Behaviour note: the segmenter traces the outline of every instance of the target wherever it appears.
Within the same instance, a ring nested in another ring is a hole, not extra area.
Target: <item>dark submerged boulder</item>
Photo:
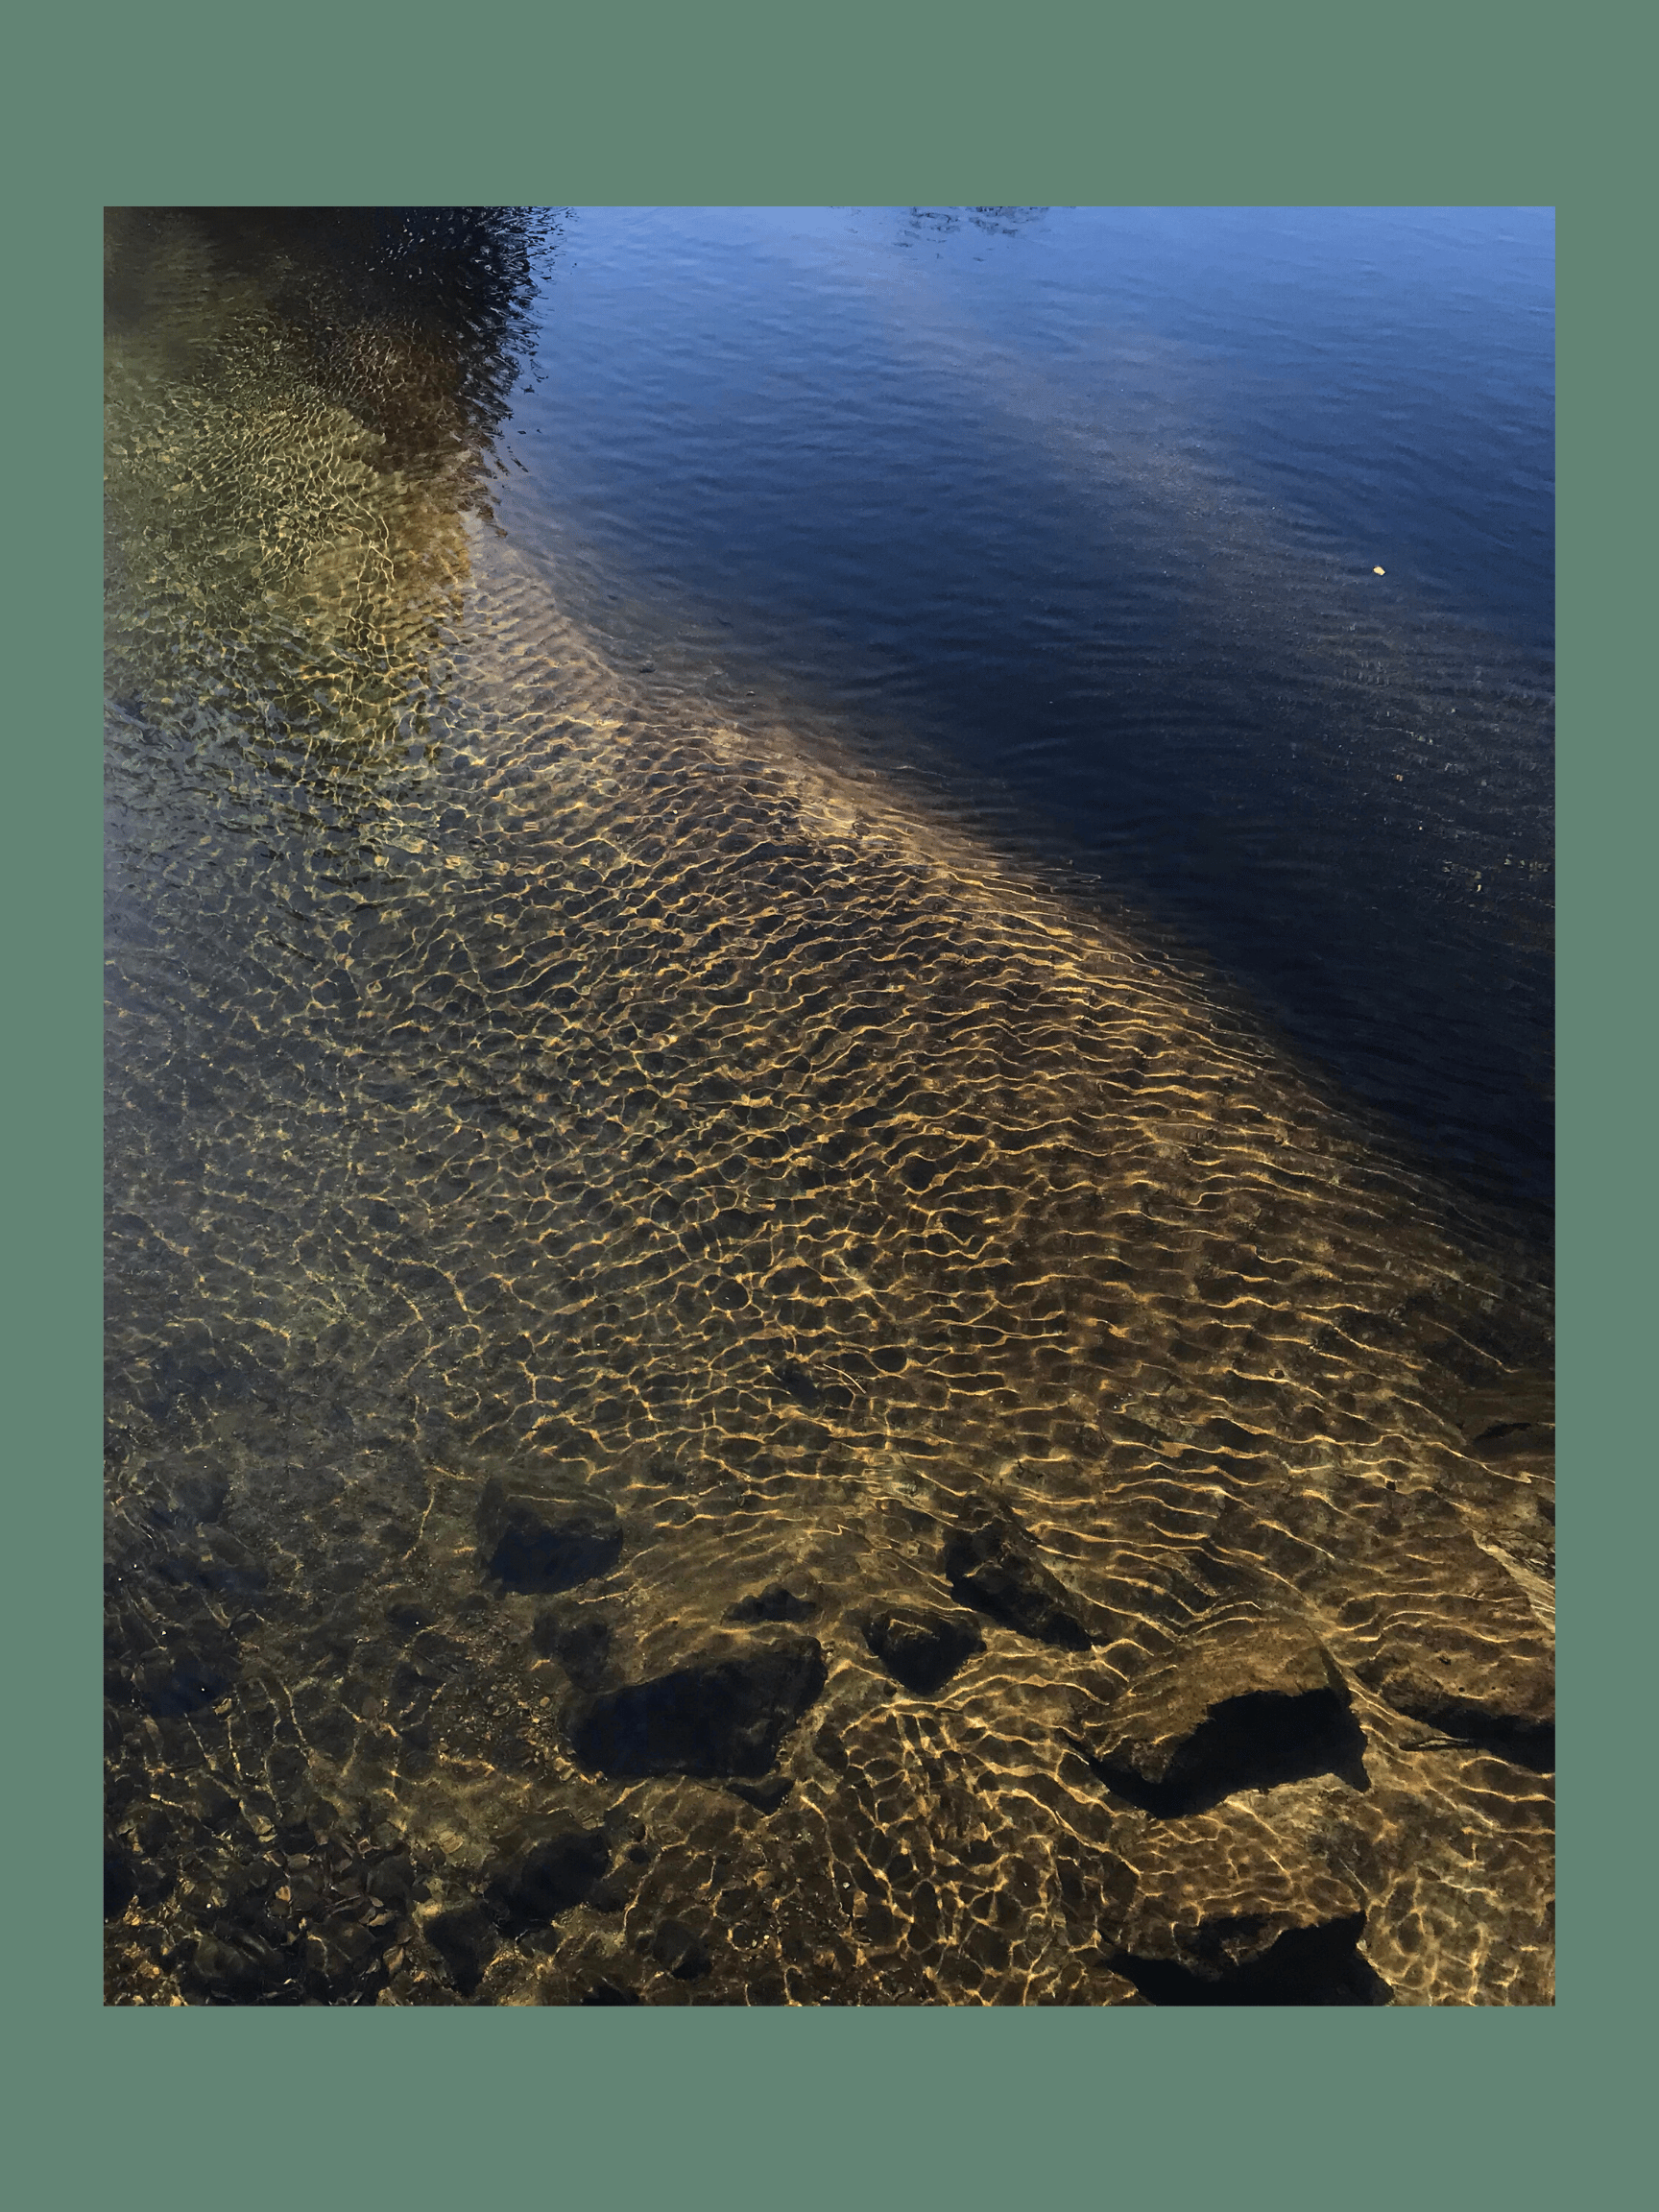
[[[783,1738],[821,1693],[828,1673],[823,1653],[815,1639],[792,1638],[732,1655],[712,1655],[679,1670],[594,1699],[578,1719],[572,1737],[576,1756],[586,1767],[611,1774],[634,1776],[675,1772],[710,1778],[760,1776],[772,1769]]]
[[[759,1591],[749,1595],[736,1602],[726,1614],[727,1622],[738,1623],[800,1622],[811,1617],[819,1609],[814,1601],[795,1595],[781,1581],[774,1581]]]
[[[485,1486],[478,1509],[479,1554],[486,1573],[509,1591],[542,1594],[561,1592],[608,1574],[621,1555],[623,1537],[621,1523],[612,1509],[598,1501],[559,1499],[508,1489],[493,1479]]]
[[[685,1981],[700,1979],[710,1971],[712,1960],[707,1946],[697,1933],[682,1921],[670,1919],[663,1922],[649,1940],[649,1955],[674,1979]]]
[[[1088,1648],[1091,1639],[1081,1618],[1081,1601],[1040,1563],[1030,1541],[1011,1521],[994,1520],[951,1531],[945,1544],[944,1572],[961,1601],[1031,1640],[1076,1649]]]
[[[970,1619],[919,1611],[910,1613],[879,1612],[868,1616],[861,1624],[865,1643],[890,1674],[914,1695],[926,1695],[935,1694],[972,1654],[984,1647],[978,1630]]]
[[[613,1634],[612,1623],[601,1615],[591,1612],[570,1615],[548,1610],[538,1617],[532,1630],[532,1646],[539,1655],[556,1659],[578,1687],[596,1688],[608,1663]]]
[[[441,1913],[426,1924],[423,1933],[443,1960],[457,1989],[466,1997],[474,1994],[498,1947],[498,1935],[492,1915],[479,1904],[471,1903]]]
[[[515,1864],[504,1870],[489,1887],[485,1903],[505,1932],[517,1936],[547,1923],[593,1895],[610,1868],[613,1849],[602,1830],[573,1831],[560,1833],[532,1848]]]

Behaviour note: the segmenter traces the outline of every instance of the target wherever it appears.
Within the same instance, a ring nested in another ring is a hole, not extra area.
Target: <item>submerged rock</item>
[[[1201,1924],[1183,1958],[1140,1957],[1122,1950],[1113,1955],[1110,1966],[1154,2006],[1341,2006],[1379,2007],[1393,2003],[1392,1991],[1358,1949],[1366,1923],[1363,1911],[1324,1922],[1287,1928],[1273,1936],[1267,1916],[1239,1916]],[[1263,1934],[1271,1937],[1260,1949],[1251,1946]]]
[[[485,1903],[507,1933],[517,1935],[543,1925],[591,1897],[610,1868],[613,1849],[602,1830],[573,1831],[560,1833],[538,1845],[491,1884]]]
[[[886,1669],[907,1691],[923,1695],[935,1694],[971,1655],[984,1647],[978,1630],[970,1619],[925,1612],[903,1613],[878,1612],[869,1616],[862,1624],[865,1642]]]
[[[1369,1787],[1363,1763],[1365,1743],[1339,1673],[1315,1639],[1297,1623],[1250,1616],[1201,1628],[1112,1704],[1105,1729],[1089,1750],[1090,1762],[1114,1793],[1159,1817],[1179,1818],[1212,1808],[1228,1796],[1333,1773],[1361,1791]]]
[[[510,1591],[547,1594],[566,1590],[609,1573],[621,1554],[624,1532],[613,1509],[595,1501],[554,1499],[524,1491],[510,1491],[496,1479],[486,1484],[476,1518],[484,1571]]]
[[[823,1652],[815,1639],[792,1638],[730,1656],[719,1654],[593,1700],[573,1729],[573,1748],[582,1765],[608,1773],[632,1776],[676,1772],[711,1778],[760,1776],[773,1767],[782,1740],[822,1691],[828,1674]]]
[[[600,1614],[589,1612],[572,1615],[550,1611],[539,1615],[532,1629],[532,1646],[541,1656],[556,1658],[575,1684],[589,1689],[596,1687],[604,1672],[609,1657],[613,1634],[612,1623]]]
[[[1555,1766],[1553,1671],[1546,1649],[1489,1645],[1467,1633],[1422,1632],[1412,1641],[1397,1629],[1382,1638],[1375,1654],[1356,1668],[1358,1678],[1396,1711],[1420,1723],[1435,1737],[1470,1746],[1537,1773],[1552,1773]]]
[[[712,1961],[708,1946],[693,1929],[677,1919],[665,1920],[650,1939],[649,1955],[675,1979],[685,1981],[700,1979],[709,1972]]]
[[[728,1785],[734,1794],[766,1815],[773,1813],[783,1803],[794,1788],[793,1777],[774,1775],[757,1782],[731,1781]]]
[[[426,1924],[423,1933],[443,1960],[457,1989],[465,1996],[473,1995],[499,1945],[497,1931],[492,1915],[479,1904],[471,1903],[441,1913]]]
[[[773,1581],[757,1592],[748,1595],[731,1607],[726,1616],[727,1621],[735,1623],[798,1622],[809,1618],[819,1610],[813,1599],[795,1595],[781,1581]]]
[[[964,1603],[1031,1640],[1071,1648],[1087,1648],[1092,1641],[1080,1617],[1081,1601],[1038,1561],[1032,1542],[1010,1520],[989,1519],[973,1527],[954,1530],[947,1538],[944,1556],[945,1575]]]

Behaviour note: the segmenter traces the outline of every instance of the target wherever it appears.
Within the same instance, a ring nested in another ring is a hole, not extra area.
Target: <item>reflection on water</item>
[[[1534,2003],[1550,2001],[1550,1317],[1529,1235],[1362,1119],[1146,903],[1067,870],[1004,787],[949,770],[925,730],[898,754],[902,686],[853,727],[822,682],[709,650],[694,611],[556,532],[509,487],[505,397],[530,367],[552,238],[509,213],[367,218],[123,214],[109,230],[108,1993],[115,2003]]]

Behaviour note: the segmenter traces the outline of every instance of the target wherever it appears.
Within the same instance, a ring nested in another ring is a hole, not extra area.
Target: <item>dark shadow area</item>
[[[799,1622],[813,1616],[819,1608],[812,1600],[795,1596],[781,1581],[773,1581],[758,1592],[747,1596],[730,1608],[725,1617],[728,1622],[739,1624]]]
[[[500,1943],[493,1916],[480,1905],[474,1903],[441,1913],[425,1925],[423,1933],[445,1963],[457,1989],[466,1997],[474,1994]]]
[[[138,1704],[156,1719],[174,1719],[195,1714],[214,1705],[231,1690],[238,1667],[228,1638],[223,1645],[209,1645],[198,1649],[185,1649],[140,1667],[133,1677],[133,1689]]]
[[[1149,1780],[1125,1764],[1090,1758],[1090,1765],[1113,1792],[1159,1818],[1180,1818],[1208,1810],[1238,1791],[1268,1789],[1332,1772],[1359,1791],[1370,1788],[1363,1763],[1364,1737],[1345,1699],[1330,1688],[1295,1695],[1257,1691],[1219,1702],[1174,1753],[1162,1779]]]
[[[762,1776],[774,1766],[783,1737],[822,1691],[828,1671],[818,1642],[805,1638],[781,1642],[752,1654],[686,1668],[595,1699],[573,1730],[573,1750],[584,1767],[625,1777],[676,1772],[711,1778]]]
[[[486,1485],[477,1517],[481,1557],[488,1575],[516,1592],[549,1594],[566,1590],[609,1573],[621,1554],[623,1538],[620,1523],[610,1509],[582,1501],[566,1503],[507,1493],[497,1481]]]
[[[1555,1770],[1555,1729],[1552,1721],[1530,1720],[1489,1711],[1462,1701],[1451,1700],[1401,1708],[1453,1744],[1470,1747],[1539,1774],[1552,1774]]]
[[[596,1689],[608,1663],[613,1635],[612,1623],[591,1612],[571,1619],[551,1611],[539,1615],[532,1629],[532,1647],[541,1656],[554,1658],[564,1667],[573,1683],[584,1689]]]
[[[794,1786],[793,1777],[775,1775],[755,1783],[733,1781],[726,1785],[733,1793],[764,1814],[770,1815],[781,1805],[792,1791]]]
[[[651,1938],[648,1947],[649,1955],[675,1979],[685,1981],[700,1980],[711,1970],[712,1960],[707,1946],[694,1931],[681,1921],[671,1919],[663,1922]]]
[[[873,1614],[861,1624],[865,1642],[889,1673],[913,1695],[927,1695],[937,1692],[972,1654],[983,1648],[982,1640],[973,1621],[933,1614],[882,1613]]]
[[[1088,1648],[1091,1639],[1078,1614],[1080,1601],[1038,1561],[1028,1539],[1010,1524],[992,1522],[974,1528],[954,1530],[947,1537],[943,1562],[945,1575],[963,1603],[1032,1640],[1075,1649]]]
[[[602,1830],[572,1831],[555,1836],[529,1851],[524,1858],[490,1885],[485,1904],[505,1933],[516,1936],[545,1925],[573,1907],[589,1901],[611,1867],[612,1848]]]
[[[132,1855],[118,1845],[107,1845],[104,1862],[104,1917],[119,1919],[137,1892],[136,1871]]]
[[[1363,1912],[1310,1927],[1287,1930],[1262,1954],[1240,1964],[1220,1964],[1209,1969],[1120,1952],[1110,1958],[1111,1968],[1132,1984],[1153,2006],[1383,2006],[1393,2003],[1388,1985],[1358,1953],[1358,1942],[1364,1930]]]

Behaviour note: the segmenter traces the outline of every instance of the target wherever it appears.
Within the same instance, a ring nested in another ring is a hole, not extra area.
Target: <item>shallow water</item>
[[[111,219],[109,353],[109,1994],[114,2003],[1548,2003],[1551,1344],[1542,1180],[1548,760],[1536,541],[1510,523],[1513,485],[1431,527],[1385,605],[1337,541],[1401,521],[1343,463],[1354,418],[1329,406],[1293,454],[1249,319],[1196,283],[1239,354],[1218,377],[1147,219],[981,212],[981,221],[845,213],[422,222],[130,214]],[[1434,325],[1431,253],[1410,296],[1442,346],[1397,402],[1457,444],[1456,328]],[[1317,242],[1228,216],[1200,275],[1264,234],[1334,321]],[[1484,324],[1529,361],[1528,232]],[[1282,355],[1328,343],[1325,323],[1262,313]],[[1102,330],[1124,401],[1102,433]]]

